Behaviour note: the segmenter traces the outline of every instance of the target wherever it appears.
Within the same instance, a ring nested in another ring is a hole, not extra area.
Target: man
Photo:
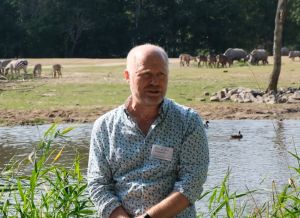
[[[207,140],[202,121],[198,114],[191,109],[177,104],[165,97],[167,89],[169,71],[167,53],[160,47],[148,43],[134,48],[127,55],[127,67],[124,73],[130,87],[131,95],[124,104],[102,116],[95,123],[92,131],[88,171],[88,186],[91,198],[99,212],[100,216],[106,218],[150,217],[155,218],[182,217],[196,217],[194,203],[201,194],[203,184],[206,179],[209,161]]]

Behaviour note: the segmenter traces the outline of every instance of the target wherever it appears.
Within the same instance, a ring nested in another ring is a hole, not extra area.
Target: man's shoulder
[[[170,119],[174,122],[178,121],[182,123],[184,123],[184,125],[191,125],[191,123],[195,123],[193,124],[198,125],[201,123],[202,123],[202,118],[198,112],[194,109],[188,106],[183,105],[178,103],[173,100],[171,100],[169,99],[167,103],[168,103],[168,110],[167,114],[168,119]]]
[[[120,106],[113,109],[105,113],[98,118],[94,123],[99,125],[104,122],[111,122],[116,120],[116,118],[121,116],[124,111],[124,105],[120,105]]]
[[[177,113],[181,115],[182,116],[186,116],[190,114],[197,114],[198,116],[198,113],[192,108],[188,106],[180,104],[176,102],[172,99],[166,99],[166,104],[168,104],[168,109],[169,109],[168,111],[172,113]]]

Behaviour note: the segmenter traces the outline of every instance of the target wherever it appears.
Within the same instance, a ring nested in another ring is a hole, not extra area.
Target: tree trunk
[[[273,52],[273,57],[274,61],[273,70],[270,78],[269,85],[266,91],[267,92],[273,91],[273,92],[277,93],[277,87],[281,69],[281,56],[282,38],[283,26],[286,15],[287,9],[287,0],[278,0],[277,11],[276,10],[275,23],[274,33]]]
[[[139,42],[140,34],[139,29],[139,25],[141,13],[142,0],[135,0],[135,32],[132,43],[133,45],[131,46],[136,46]]]

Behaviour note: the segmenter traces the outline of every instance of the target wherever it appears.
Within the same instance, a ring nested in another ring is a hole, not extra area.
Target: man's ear
[[[124,73],[124,77],[128,82],[129,80],[129,74],[128,70],[125,70]]]

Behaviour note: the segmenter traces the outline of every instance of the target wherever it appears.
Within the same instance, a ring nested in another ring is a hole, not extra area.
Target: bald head
[[[149,44],[145,44],[133,48],[129,53],[127,57],[127,67],[123,74],[125,78],[129,84],[131,92],[132,99],[131,106],[133,107],[137,106],[150,108],[152,107],[157,112],[158,105],[162,102],[167,90],[168,78],[168,57],[165,51],[161,47]]]
[[[168,64],[169,66],[168,60],[168,56],[164,49],[158,46],[150,44],[144,44],[135,47],[131,49],[127,56],[127,66],[126,68],[129,73],[135,72],[142,60],[144,60],[146,58],[155,57],[160,59],[163,60],[167,73],[168,71]]]

